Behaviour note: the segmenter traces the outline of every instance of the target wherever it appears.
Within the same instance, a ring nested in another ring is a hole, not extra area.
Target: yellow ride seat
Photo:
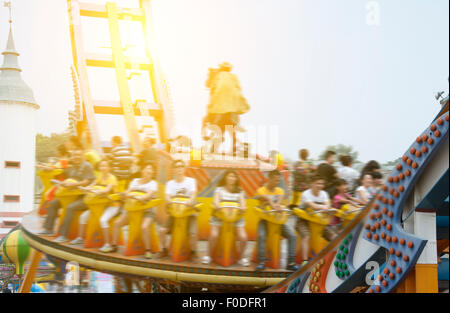
[[[301,198],[302,192],[298,191],[294,191],[293,193],[292,191],[292,196],[291,198],[290,205],[300,206],[301,200]]]
[[[58,229],[59,229],[65,217],[67,206],[79,198],[84,195],[83,191],[77,188],[72,189],[66,188],[62,186],[58,186],[55,196],[60,202],[62,207],[60,217],[59,215]],[[67,237],[69,239],[75,239],[78,235],[79,216],[84,212],[76,209],[73,216]],[[72,179],[67,179],[66,182],[76,182],[76,180]]]
[[[47,214],[47,209],[43,207],[44,203],[46,202],[48,197],[48,193],[52,190],[54,186],[51,180],[56,178],[57,176],[62,174],[65,171],[62,169],[55,169],[48,171],[46,170],[42,170],[38,171],[37,175],[39,176],[41,181],[43,185],[43,190],[41,194],[41,199],[38,212],[39,215],[43,215]]]
[[[328,243],[322,236],[325,227],[330,224],[331,219],[331,215],[326,213],[317,213],[313,210],[309,208],[304,209],[294,208],[293,212],[297,217],[307,221],[308,223],[311,235],[310,236],[310,249],[316,254],[324,248]],[[299,258],[301,254],[299,250],[300,244],[300,240],[297,241],[298,244],[297,261],[301,260],[301,257]]]
[[[189,198],[183,197],[176,197],[172,199],[172,204],[168,208],[168,212],[173,219],[171,234],[171,240],[169,249],[169,253],[172,260],[176,262],[180,262],[186,260],[190,257],[190,252],[191,250],[189,242],[189,236],[188,232],[189,222],[189,217],[196,213],[204,204],[199,204],[195,206],[187,206],[186,204],[189,200]]]
[[[84,245],[87,248],[91,248],[104,246],[105,241],[102,229],[101,231],[100,219],[104,212],[107,207],[115,205],[119,206],[120,204],[115,201],[110,197],[113,195],[97,195],[93,193],[88,192],[84,199],[84,201],[90,211],[90,215],[87,224],[86,229],[86,233]],[[112,236],[112,227],[114,220],[118,217],[113,217],[109,222],[109,236]],[[107,187],[101,186],[95,186],[91,189],[98,190],[103,190]],[[119,243],[117,244],[122,244],[122,232],[119,238]]]
[[[267,235],[265,247],[266,247],[266,266],[276,269],[280,267],[281,243],[281,225],[285,224],[288,219],[290,214],[290,210],[284,209],[280,212],[274,212],[268,205],[262,209],[258,208],[255,209],[256,213],[260,219],[267,221]],[[257,248],[258,244],[256,244],[252,255],[252,261],[258,262],[257,252]]]
[[[37,175],[38,175],[43,185],[43,194],[47,192],[48,190],[54,186],[52,182],[50,181],[53,179],[57,176],[62,174],[64,170],[62,169],[54,169],[49,171],[47,170],[42,170],[38,171]]]
[[[127,199],[124,208],[128,213],[129,217],[129,226],[128,241],[126,246],[125,255],[129,256],[134,255],[139,255],[144,254],[145,250],[142,238],[142,224],[144,216],[146,210],[159,205],[163,201],[160,199],[154,199],[144,202],[133,199]],[[158,234],[156,228],[155,221],[153,221],[150,227],[150,248],[152,253],[156,253],[160,251],[160,243]],[[129,193],[139,196],[146,195],[142,192],[134,191]]]
[[[362,206],[355,206],[348,204],[344,204],[346,205],[342,205],[340,209],[338,209],[335,215],[335,216],[340,218],[342,219],[343,227],[344,227],[360,213],[363,208]]]
[[[215,262],[223,266],[229,266],[237,262],[238,254],[236,243],[235,227],[235,223],[244,216],[244,211],[240,209],[240,203],[236,202],[224,202],[220,202],[220,209],[214,211],[213,215],[222,221],[222,225],[220,227],[219,237],[216,245],[214,248],[212,257]]]

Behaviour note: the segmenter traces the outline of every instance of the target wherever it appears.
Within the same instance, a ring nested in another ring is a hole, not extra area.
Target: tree
[[[66,142],[71,135],[68,133],[52,133],[49,137],[42,134],[38,133],[36,136],[36,160],[39,162],[48,162],[48,157],[57,157],[57,147],[62,144]]]
[[[359,163],[358,157],[359,153],[358,152],[353,150],[353,146],[349,145],[339,144],[337,145],[333,145],[327,146],[325,150],[320,154],[319,159],[320,160],[324,160],[325,158],[326,151],[330,150],[336,152],[338,156],[341,155],[349,155],[353,158],[353,162],[355,163]]]
[[[389,161],[383,164],[381,164],[382,168],[386,170],[390,170],[397,164],[401,161],[401,158],[398,158],[392,161]]]

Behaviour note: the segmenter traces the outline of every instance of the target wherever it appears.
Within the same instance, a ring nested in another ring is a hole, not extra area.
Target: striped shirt
[[[132,172],[132,167],[134,160],[134,158],[129,148],[124,145],[119,145],[114,147],[113,147],[110,153],[110,158],[112,162],[112,171],[115,176],[120,179],[128,179]]]

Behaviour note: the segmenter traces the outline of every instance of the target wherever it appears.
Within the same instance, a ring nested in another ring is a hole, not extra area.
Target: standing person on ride
[[[261,207],[264,208],[268,205],[271,210],[275,210],[279,211],[283,208],[281,204],[284,198],[285,191],[279,187],[281,173],[277,170],[269,172],[267,183],[258,189],[256,196],[261,202]],[[295,271],[299,269],[295,262],[296,250],[296,236],[294,230],[284,223],[281,227],[281,233],[283,237],[287,238],[288,242],[288,261],[287,270]],[[261,271],[265,269],[265,248],[267,233],[267,222],[264,220],[260,220],[258,224],[258,264],[256,267],[256,271]]]
[[[111,174],[111,166],[107,160],[101,160],[97,165],[97,169],[99,173],[95,181],[89,186],[86,189],[97,196],[105,196],[114,192],[118,184],[117,179],[114,175]],[[109,221],[119,212],[120,206],[117,202],[105,209],[100,219],[100,223],[103,233],[105,244],[101,249],[104,249],[110,246],[109,225]],[[72,245],[82,244],[84,241],[85,230],[90,216],[90,210],[86,210],[83,214],[80,215],[79,222],[80,225],[77,238],[71,241]],[[99,186],[106,187],[103,189],[94,189],[93,186]]]
[[[339,159],[343,167],[341,167],[338,171],[338,176],[346,181],[351,192],[356,188],[358,179],[359,177],[359,172],[356,170],[352,168],[353,162],[353,158],[349,155],[341,155]]]
[[[128,199],[132,199],[144,202],[151,200],[156,194],[158,190],[158,185],[154,179],[155,170],[153,164],[148,164],[141,170],[141,178],[133,179],[125,192],[121,193],[122,201],[126,201]],[[117,245],[121,228],[129,223],[129,216],[127,211],[122,208],[121,216],[114,222],[113,229],[112,245],[104,247],[99,251],[108,253],[117,251]],[[152,207],[145,210],[142,226],[142,232],[143,240],[146,252],[145,253],[145,258],[153,258],[150,250],[150,241],[149,239],[150,235],[149,228],[154,219],[155,214]],[[131,194],[131,192],[141,192],[145,195],[139,195]]]
[[[70,163],[71,166],[64,171],[64,176],[77,182],[62,182],[61,186],[69,189],[88,186],[95,178],[94,172],[90,163],[86,162],[82,150],[78,148],[79,149],[72,150]],[[68,240],[66,237],[68,233],[73,217],[75,211],[80,210],[86,210],[87,208],[83,201],[83,196],[80,196],[77,200],[67,206],[65,216],[60,228],[59,231],[60,236],[54,240],[57,242],[64,242]],[[42,234],[51,235],[53,229],[55,220],[57,216],[58,211],[61,207],[61,203],[57,198],[49,202],[48,214],[43,225],[44,230],[40,233]]]
[[[173,197],[184,197],[189,198],[186,206],[194,206],[197,193],[197,187],[195,179],[185,176],[185,163],[181,160],[173,160],[174,179],[170,180],[166,185],[165,191],[166,197],[166,206],[171,206]],[[197,245],[197,214],[194,214],[189,217],[189,233],[191,252],[191,259],[195,260],[197,257],[196,249]],[[159,256],[160,258],[168,256],[167,234],[170,234],[172,230],[173,220],[172,216],[169,216],[164,226],[160,228],[160,238],[163,249]]]
[[[301,208],[305,209],[308,208],[314,211],[322,211],[326,213],[327,211],[331,210],[331,206],[329,196],[327,192],[323,190],[325,185],[325,181],[320,175],[315,175],[311,178],[310,189],[306,190],[302,195]],[[310,246],[309,245],[311,234],[308,221],[298,218],[296,224],[296,228],[301,237],[301,248],[303,263],[307,263]],[[335,238],[336,234],[330,225],[328,225],[324,228],[322,236],[327,240],[330,241]]]
[[[320,164],[317,169],[317,174],[322,177],[325,181],[325,185],[324,189],[328,194],[335,195],[335,186],[336,182],[339,177],[337,171],[333,165],[336,160],[336,152],[329,150],[325,154],[325,162]]]
[[[129,180],[132,172],[132,167],[134,162],[134,158],[129,148],[123,144],[122,138],[119,136],[114,136],[111,140],[111,144],[112,148],[110,152],[109,158],[111,161],[113,170],[113,174],[120,180]]]
[[[232,170],[227,170],[219,183],[219,187],[215,190],[213,202],[214,208],[216,210],[220,208],[220,202],[234,202],[239,203],[240,209],[244,211],[246,208],[244,194],[240,186],[239,178],[236,172]],[[245,222],[243,218],[241,218],[235,223],[237,238],[240,242],[239,253],[239,259],[238,263],[243,266],[249,266],[250,262],[247,258],[244,258],[244,254],[247,242],[247,235],[244,228]],[[209,240],[209,251],[208,255],[204,256],[202,260],[202,264],[209,264],[211,261],[211,256],[219,235],[219,228],[222,224],[222,221],[213,215],[210,220],[211,228]]]
[[[309,151],[306,149],[301,149],[299,152],[299,158],[300,160],[295,163],[293,169],[293,192],[291,204],[294,207],[299,205],[300,201],[301,193],[309,188],[308,182],[316,169],[311,163],[307,160],[309,156]]]

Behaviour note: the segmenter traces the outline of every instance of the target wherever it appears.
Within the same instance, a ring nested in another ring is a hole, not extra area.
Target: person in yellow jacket
[[[220,64],[218,69],[210,68],[209,71],[209,76],[206,85],[210,90],[210,99],[207,110],[208,114],[225,114],[230,113],[239,114],[243,114],[248,112],[250,108],[247,101],[243,95],[239,81],[236,75],[230,72],[233,66],[227,62]]]
[[[219,68],[209,68],[208,78],[206,82],[206,87],[210,89],[210,100],[207,109],[207,116],[204,118],[203,123],[204,127],[209,124],[211,124],[219,126],[223,136],[227,125],[235,127],[238,131],[242,131],[239,125],[239,115],[246,113],[250,110],[250,107],[242,93],[241,87],[238,79],[236,75],[231,72],[232,66],[229,62],[225,62],[219,65]],[[232,133],[235,142],[235,134]]]

